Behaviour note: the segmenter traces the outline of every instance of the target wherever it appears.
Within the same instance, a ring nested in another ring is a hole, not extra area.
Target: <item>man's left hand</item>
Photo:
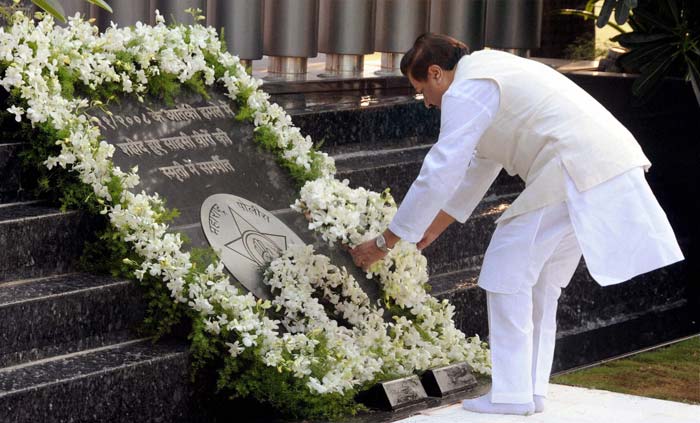
[[[366,272],[370,266],[379,260],[383,259],[388,254],[381,250],[376,246],[375,239],[372,239],[361,244],[350,250],[354,262],[357,266],[362,268]]]

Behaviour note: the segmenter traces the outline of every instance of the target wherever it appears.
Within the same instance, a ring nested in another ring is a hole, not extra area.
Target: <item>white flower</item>
[[[238,341],[233,342],[235,343],[231,343],[225,342],[226,346],[229,347],[229,353],[233,358],[237,357],[240,353],[244,351],[245,349],[241,347]]]
[[[247,104],[253,111],[254,126],[274,134],[280,158],[306,169],[319,169],[323,177],[306,184],[293,208],[310,216],[309,228],[319,231],[327,242],[355,245],[383,231],[397,209],[390,194],[350,188],[348,182],[334,179],[335,163],[326,153],[314,152],[312,140],[292,124],[291,117],[278,105],[270,103],[268,94],[259,89],[262,82],[248,75],[237,57],[223,51],[214,30],[196,25],[167,27],[162,16],[156,11],[156,26],[140,24],[122,29],[113,24],[101,35],[93,25],[73,16],[66,28],[54,26],[51,17],[37,23],[19,14],[10,27],[0,29],[0,59],[9,63],[0,82],[6,90],[16,89],[27,109],[12,104],[7,110],[18,121],[26,117],[32,124],[47,122],[67,135],[56,142],[61,151],[43,162],[50,169],[57,166],[74,171],[104,204],[102,213],[142,259],[134,271],[136,279],[157,278],[169,290],[172,300],[191,308],[210,336],[235,336],[238,341],[225,343],[234,358],[250,347],[261,361],[301,378],[316,393],[344,392],[386,374],[404,375],[433,366],[465,359],[477,371],[489,373],[489,353],[478,337],[467,339],[453,324],[454,309],[448,302],[440,302],[426,293],[427,262],[412,244],[400,243],[383,261],[374,265],[369,273],[379,281],[386,301],[409,312],[387,324],[383,309],[370,301],[355,279],[344,270],[333,265],[328,257],[315,254],[312,247],[292,247],[270,264],[265,280],[276,295],[270,302],[258,301],[250,293],[242,294],[231,284],[221,261],[195,272],[189,253],[183,251],[180,235],[169,232],[168,226],[157,222],[164,203],[159,196],[129,191],[139,184],[138,168],[125,172],[113,165],[114,146],[102,140],[95,120],[83,115],[89,103],[84,99],[66,100],[58,73],[63,68],[73,71],[81,83],[93,90],[108,82],[140,97],[148,90],[148,78],[163,73],[175,74],[182,82],[201,72],[207,85],[214,84],[214,70],[204,58],[214,56],[226,70],[219,80],[231,100],[242,101],[240,93],[248,93]],[[288,332],[280,334],[280,322],[265,315],[270,306],[281,309]],[[108,184],[121,183],[121,197],[113,198]],[[134,63],[118,63],[117,57],[126,51]],[[327,315],[326,306],[331,304],[333,317]],[[338,325],[336,315],[349,324]]]
[[[22,118],[22,116],[25,112],[23,108],[14,105],[9,108],[6,110],[10,113],[15,115],[15,119],[17,122],[21,122]]]

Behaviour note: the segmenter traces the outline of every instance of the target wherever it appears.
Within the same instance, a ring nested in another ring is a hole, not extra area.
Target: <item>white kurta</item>
[[[418,242],[441,208],[462,223],[467,219],[495,179],[501,169],[501,164],[476,157],[475,150],[481,136],[489,126],[498,108],[499,92],[496,83],[489,80],[465,80],[452,84],[443,97],[440,136],[425,158],[420,174],[409,190],[388,229],[409,242]],[[684,259],[667,219],[643,177],[631,177],[624,174],[603,183],[587,191],[579,192],[569,179],[567,185],[567,202],[572,223],[584,257],[594,279],[603,286],[625,281],[635,276]],[[499,287],[483,287],[498,292]],[[642,173],[641,168],[634,170]]]

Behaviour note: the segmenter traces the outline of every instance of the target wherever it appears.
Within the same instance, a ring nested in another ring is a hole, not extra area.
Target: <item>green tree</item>
[[[55,18],[60,21],[66,23],[65,13],[63,8],[61,4],[58,0],[31,0],[35,5],[50,14]],[[101,0],[84,0],[87,2],[99,6],[99,7],[112,13],[112,9],[105,1]],[[20,0],[14,0],[16,4]]]

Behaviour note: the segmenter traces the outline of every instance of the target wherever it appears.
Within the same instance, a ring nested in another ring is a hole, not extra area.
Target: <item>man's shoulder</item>
[[[449,89],[445,92],[444,96],[459,98],[481,98],[493,95],[498,95],[499,90],[496,82],[491,79],[462,79],[453,81]]]

